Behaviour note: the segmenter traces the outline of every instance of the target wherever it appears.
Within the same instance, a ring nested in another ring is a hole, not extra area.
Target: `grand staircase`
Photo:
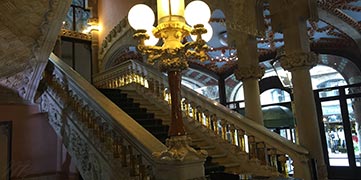
[[[163,152],[168,148],[164,145],[170,121],[169,98],[167,79],[162,73],[142,63],[134,61],[125,62],[94,77],[94,85],[90,84],[55,56],[51,55],[40,87],[37,92],[42,111],[48,113],[49,121],[55,131],[63,140],[64,145],[76,163],[83,178],[88,180],[137,179],[153,179],[159,177],[159,170],[165,167],[153,156],[155,152]],[[202,96],[189,89],[182,87],[182,101],[183,119],[188,135],[192,140],[191,145],[196,149],[206,150],[209,155],[205,164],[205,170],[209,179],[233,179],[248,178],[257,179],[281,177],[287,177],[288,170],[285,165],[292,158],[295,172],[294,176],[309,179],[309,164],[308,151],[298,145],[292,143],[262,126],[232,111],[216,102]]]
[[[168,133],[170,118],[169,120],[170,114],[169,109],[165,103],[163,110],[155,105],[154,101],[149,101],[149,97],[148,99],[139,94],[134,90],[123,88],[122,90],[118,89],[99,89],[103,94],[111,100],[142,126],[163,143],[165,144],[168,137]],[[217,154],[213,151],[215,150],[215,146],[208,144],[200,138],[197,137],[196,134],[189,134],[192,139],[192,147],[197,150],[205,150],[210,154],[206,159],[204,166],[205,166],[205,174],[208,179],[223,179],[228,178],[239,179],[239,175],[224,173],[225,166],[218,163],[213,160],[226,156],[222,154]]]

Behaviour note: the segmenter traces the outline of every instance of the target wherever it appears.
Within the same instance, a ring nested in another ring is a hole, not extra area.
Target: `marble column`
[[[259,67],[259,62],[257,49],[257,42],[256,37],[264,36],[265,29],[263,13],[264,9],[263,1],[246,1],[232,0],[231,2],[232,6],[227,6],[227,8],[224,12],[227,20],[226,22],[228,38],[227,39],[228,46],[235,46],[237,50],[238,62],[238,68],[235,72],[236,79],[243,82],[245,102],[245,116],[250,119],[262,125],[264,124],[260,101],[260,94],[258,81],[264,74],[264,68]]]
[[[237,79],[243,82],[244,95],[245,101],[245,116],[258,123],[263,125],[264,124],[262,110],[260,100],[259,80],[264,74],[264,68],[257,65],[253,65],[255,66],[244,67],[240,67],[236,70],[235,75]]]
[[[319,127],[316,108],[309,70],[318,64],[318,56],[314,53],[310,51],[309,43],[308,39],[306,21],[303,21],[294,19],[294,21],[288,21],[288,24],[284,30],[285,42],[285,56],[282,56],[280,60],[282,67],[292,73],[293,93],[295,108],[295,114],[299,143],[301,145],[308,149],[310,153],[310,158],[316,162],[317,172],[318,179],[327,179],[327,170],[323,156],[322,143],[320,136]],[[307,177],[308,172],[300,168],[299,171],[295,171],[296,177]],[[302,176],[298,176],[298,173],[305,174]],[[309,162],[297,162],[300,163],[311,163]]]

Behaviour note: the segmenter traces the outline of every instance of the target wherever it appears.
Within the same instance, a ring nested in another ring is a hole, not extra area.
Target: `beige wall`
[[[46,114],[39,113],[37,106],[33,105],[12,104],[6,105],[0,105],[0,121],[12,121],[12,155],[11,159],[12,165],[12,177],[22,177],[30,175],[38,175],[52,173],[59,171],[57,167],[57,155],[58,147],[57,142],[57,137],[47,120]]]
[[[107,35],[122,19],[126,17],[130,8],[134,5],[138,3],[142,3],[144,1],[140,0],[131,0],[133,1],[125,0],[99,0],[98,3],[98,7],[99,23],[101,27],[102,27],[100,32],[99,33],[99,44],[100,48],[104,39]]]

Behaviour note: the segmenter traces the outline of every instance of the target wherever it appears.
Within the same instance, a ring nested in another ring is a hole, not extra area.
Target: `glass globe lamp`
[[[155,21],[155,16],[153,10],[148,6],[144,4],[137,4],[130,9],[128,15],[128,21],[130,25],[133,29],[138,30],[142,29],[145,30],[149,29],[154,26],[153,25]]]
[[[193,26],[197,24],[207,24],[211,16],[211,12],[209,7],[206,3],[202,1],[196,0],[197,1],[193,1],[188,4],[185,9],[185,16],[184,14],[187,23],[191,26]]]

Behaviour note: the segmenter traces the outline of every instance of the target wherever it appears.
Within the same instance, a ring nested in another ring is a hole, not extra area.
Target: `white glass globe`
[[[152,46],[156,45],[158,43],[159,39],[154,36],[152,32],[152,31],[154,27],[152,26],[151,28],[147,29],[147,34],[151,37],[147,40],[144,41],[145,45]]]
[[[190,26],[193,26],[197,24],[207,24],[211,16],[211,12],[209,7],[205,2],[198,0],[195,1],[193,1],[186,6],[185,11],[185,15],[184,15],[187,22]]]
[[[153,26],[153,25],[155,21],[155,16],[153,10],[148,6],[144,4],[136,4],[129,10],[128,15],[128,21],[131,27],[136,30],[143,29],[148,29]]]
[[[207,29],[207,33],[203,34],[202,35],[202,39],[207,42],[210,40],[211,40],[211,39],[213,35],[213,30],[212,26],[208,23],[207,23],[203,25],[205,26],[204,27]],[[192,35],[191,35],[192,40],[195,41],[197,37],[198,36]]]

